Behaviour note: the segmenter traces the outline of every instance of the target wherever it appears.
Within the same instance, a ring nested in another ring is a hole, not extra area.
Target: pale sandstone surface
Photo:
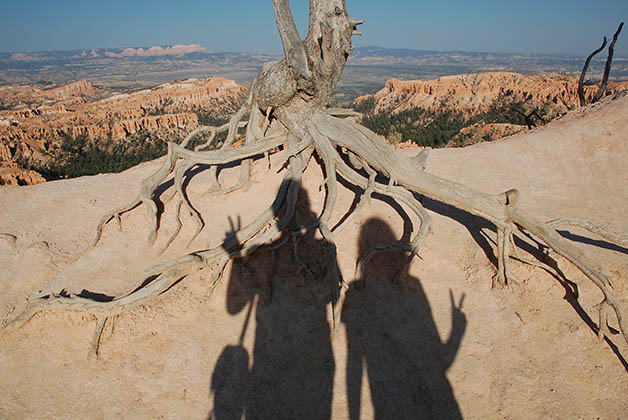
[[[251,366],[262,362],[259,347],[267,344],[281,355],[266,355],[276,366],[268,375],[269,384],[280,374],[289,390],[311,382],[314,390],[324,372],[300,372],[304,343],[322,352],[333,350],[332,419],[348,418],[348,399],[346,389],[347,337],[352,334],[348,314],[363,307],[369,312],[369,336],[392,354],[379,354],[382,360],[370,360],[362,382],[361,418],[373,418],[373,390],[384,391],[403,408],[405,378],[373,377],[379,363],[397,373],[389,359],[421,377],[424,394],[430,395],[431,373],[417,369],[448,339],[452,325],[450,292],[457,298],[466,295],[462,309],[468,322],[457,354],[446,376],[464,419],[556,418],[617,419],[628,413],[628,380],[626,363],[605,343],[600,343],[584,320],[597,318],[593,306],[603,298],[597,289],[563,259],[556,260],[568,279],[578,284],[580,297],[574,306],[564,299],[566,289],[549,273],[514,263],[513,271],[522,282],[503,290],[489,290],[494,269],[484,247],[496,234],[475,218],[426,199],[424,203],[434,218],[433,230],[403,284],[391,284],[389,278],[400,260],[392,253],[377,258],[371,264],[364,289],[353,289],[340,326],[330,338],[331,315],[313,330],[311,321],[321,314],[318,298],[327,285],[323,260],[307,242],[300,250],[308,269],[296,270],[290,245],[278,253],[273,279],[273,300],[267,307],[258,307],[260,298],[249,298],[255,307],[242,344]],[[246,304],[233,308],[233,299],[254,291],[265,271],[253,261],[231,265],[210,299],[206,295],[211,268],[189,277],[154,301],[121,316],[105,331],[99,361],[86,358],[96,321],[81,312],[43,312],[17,331],[0,336],[0,415],[9,418],[208,418],[215,401],[211,386],[223,366],[218,362],[228,349],[236,348],[247,315]],[[174,228],[173,202],[167,204],[156,247],[147,248],[145,212],[141,207],[122,217],[122,232],[111,222],[99,246],[73,263],[65,263],[61,254],[76,252],[90,242],[102,214],[131,200],[137,193],[141,180],[158,167],[153,161],[115,175],[100,175],[25,187],[0,187],[0,231],[13,235],[0,236],[0,314],[3,324],[22,308],[24,299],[64,288],[77,293],[83,289],[106,294],[117,294],[146,267],[183,253],[185,243],[195,227],[188,217],[181,235],[163,256],[157,252]],[[461,149],[432,150],[426,170],[491,194],[518,187],[521,207],[544,220],[559,217],[585,218],[618,231],[627,231],[628,174],[624,168],[628,154],[628,95],[571,113],[539,130]],[[191,179],[189,196],[208,222],[203,233],[192,243],[192,250],[220,243],[232,226],[248,223],[271,202],[283,173],[268,169],[261,160],[255,165],[256,181],[248,191],[221,196],[200,196],[209,184],[205,173]],[[389,204],[375,200],[338,237],[339,267],[348,282],[353,282],[360,237],[372,241],[407,235],[409,227]],[[574,229],[567,229],[611,277],[623,311],[628,314],[628,249],[609,246],[594,235]],[[304,184],[310,208],[319,212],[323,202],[320,171],[313,167],[305,173]],[[335,221],[351,206],[353,194],[342,187]],[[612,343],[625,359],[628,346],[616,335]],[[238,172],[225,171],[221,176],[225,183],[236,183]],[[308,401],[307,393],[300,404],[315,409],[318,401]],[[234,385],[231,389],[234,402],[244,390]],[[428,336],[419,326],[434,327],[434,333]],[[270,398],[267,409],[282,409]]]

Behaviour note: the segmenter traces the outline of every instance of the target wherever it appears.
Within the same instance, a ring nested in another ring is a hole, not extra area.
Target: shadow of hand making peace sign
[[[406,256],[397,251],[379,253],[373,257],[365,271],[365,277],[352,283],[343,306],[342,321],[346,325],[348,352],[347,375],[347,389],[351,419],[359,419],[363,392],[362,377],[367,374],[374,411],[375,419],[449,419],[462,418],[450,384],[446,376],[446,371],[454,361],[466,328],[466,318],[462,310],[464,294],[456,306],[453,294],[450,290],[452,326],[448,341],[442,342],[432,315],[430,306],[419,279],[410,277],[401,284],[394,284],[390,277]],[[362,225],[359,248],[363,252],[376,242],[383,243],[394,241],[392,230],[383,220],[371,219]]]

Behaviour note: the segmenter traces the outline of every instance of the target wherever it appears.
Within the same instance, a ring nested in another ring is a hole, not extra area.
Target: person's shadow
[[[333,294],[330,285],[331,272],[326,241],[315,239],[313,231],[298,240],[297,257],[290,240],[276,251],[260,250],[253,256],[236,260],[229,280],[227,296],[227,311],[232,314],[248,311],[239,344],[225,346],[212,375],[210,391],[215,398],[211,419],[330,419],[335,368],[326,306],[330,303]],[[310,210],[306,192],[301,189],[297,208],[300,223],[305,226],[316,220],[316,215]],[[252,368],[242,337],[255,315],[255,341],[252,357]]]
[[[454,360],[466,328],[466,319],[462,309],[463,295],[457,305],[451,292],[452,325],[449,337],[445,342],[441,342],[430,307],[418,278],[407,277],[401,284],[391,277],[397,272],[405,257],[401,252],[392,250],[375,254],[367,264],[364,277],[353,282],[348,290],[342,311],[342,321],[346,328],[348,351],[348,361],[346,371],[350,419],[359,419],[363,392],[362,376],[367,374],[375,419],[451,419],[462,418],[451,386],[446,376],[446,371]],[[375,243],[387,243],[395,240],[390,226],[384,220],[373,218],[363,224],[359,240],[360,256]]]

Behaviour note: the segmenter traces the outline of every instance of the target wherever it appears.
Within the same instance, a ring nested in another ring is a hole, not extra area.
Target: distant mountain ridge
[[[215,54],[215,52],[206,49],[198,44],[177,44],[169,46],[131,47],[107,49],[104,48],[51,51],[34,52],[0,53],[0,62],[35,62],[65,60],[75,60],[99,58],[145,57],[162,56],[179,56],[196,53],[197,54]]]
[[[454,51],[440,51],[386,48],[375,46],[357,47],[348,60],[347,65],[369,67],[381,66],[394,67],[408,71],[408,74],[389,76],[404,79],[432,79],[442,76],[469,73],[505,71],[527,74],[562,73],[570,75],[579,75],[586,57],[563,55],[556,55],[486,52]],[[614,57],[610,79],[615,80],[628,80],[628,58]],[[607,54],[600,54],[593,59],[588,75],[593,78],[601,78]]]
[[[389,48],[378,46],[364,46],[355,48],[353,55],[378,56],[411,57],[439,54],[459,54],[477,56],[491,56],[495,55],[525,57],[546,57],[569,58],[583,59],[586,57],[577,56],[566,54],[528,54],[513,52],[470,51],[460,50],[448,50],[444,51],[438,50],[426,50],[403,48]]]
[[[257,74],[262,63],[279,58],[273,55],[213,51],[197,44],[181,45],[173,45],[140,47],[80,49],[64,51],[26,52],[0,53],[0,85],[11,84],[27,85],[37,83],[48,83],[63,84],[78,80],[88,80],[98,85],[133,91],[174,80],[220,76],[233,79],[240,83],[247,83]]]
[[[111,49],[105,48],[85,49],[54,51],[34,52],[0,53],[0,71],[4,69],[22,65],[33,67],[39,65],[72,63],[103,59],[117,59],[124,60],[133,59],[141,61],[149,61],[155,58],[182,59],[182,60],[199,58],[218,59],[225,57],[240,57],[244,58],[261,57],[274,57],[269,55],[232,52],[219,52],[209,50],[197,44],[183,45],[138,47],[116,48]]]
[[[366,46],[362,47],[355,48],[353,55],[354,57],[361,56],[380,56],[403,57],[418,57],[439,54],[454,54],[477,55],[520,55],[522,54],[510,53],[478,52],[474,52],[459,50],[440,51],[438,50],[424,50],[401,48],[389,48],[377,46]]]
[[[75,59],[103,57],[120,57],[177,56],[192,54],[205,54],[209,55],[222,54],[234,54],[246,56],[274,56],[270,54],[209,50],[199,44],[174,44],[172,45],[123,47],[113,48],[100,48],[23,52],[0,52],[0,61],[22,61],[26,62],[41,61],[47,59]],[[475,51],[455,50],[427,50],[404,48],[390,48],[378,46],[363,46],[354,48],[352,58],[374,56],[406,58],[411,57],[420,57],[438,55],[492,56],[531,57],[542,57],[559,59],[574,59],[582,61],[585,57],[566,54],[537,54],[510,52]],[[616,60],[628,60],[628,57],[615,56]],[[604,58],[598,57],[601,62]]]
[[[63,83],[84,79],[103,85],[117,85],[121,82],[134,83],[134,88],[150,87],[171,80],[197,77],[220,76],[233,79],[242,84],[248,84],[257,74],[263,63],[282,58],[274,55],[210,50],[198,44],[141,47],[83,49],[62,51],[0,53],[0,84],[29,84],[41,81]],[[427,80],[449,75],[493,71],[510,71],[525,74],[560,73],[579,76],[585,57],[572,56],[484,52],[419,50],[387,48],[376,46],[356,47],[347,64],[347,70],[342,78],[347,85],[383,84],[390,78]],[[628,80],[628,58],[614,57],[610,80]],[[601,54],[592,61],[588,77],[599,79],[604,68],[605,54]]]

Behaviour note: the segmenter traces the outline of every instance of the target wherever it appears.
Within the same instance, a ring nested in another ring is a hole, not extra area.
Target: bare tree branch
[[[621,22],[617,30],[614,35],[611,43],[609,46],[607,59],[603,76],[599,89],[592,102],[594,103],[600,100],[605,93],[608,80],[611,68],[611,65],[614,53],[614,47],[620,33],[621,33],[624,23],[625,22]]]
[[[603,50],[607,43],[607,38],[604,36],[602,45],[596,50],[591,53],[587,58],[580,76],[578,84],[578,94],[580,102],[580,106],[586,106],[586,101],[584,95],[584,86],[586,74],[591,61],[593,57]]]

